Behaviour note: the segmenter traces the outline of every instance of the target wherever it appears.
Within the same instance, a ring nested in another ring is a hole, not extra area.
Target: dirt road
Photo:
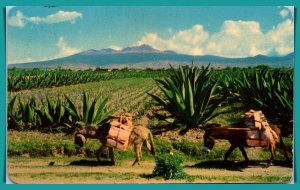
[[[93,160],[84,160],[86,159],[72,161],[64,159],[60,160],[21,158],[22,159],[12,158],[14,159],[9,159],[8,172],[10,180],[15,183],[37,183],[74,184],[124,184],[126,183],[135,184],[178,183],[293,183],[293,168],[281,165],[283,163],[277,163],[269,168],[264,168],[262,164],[256,163],[251,163],[250,166],[245,168],[241,163],[232,162],[225,165],[222,161],[196,163],[190,162],[184,164],[184,171],[194,179],[192,181],[186,180],[165,180],[162,178],[153,178],[151,175],[155,165],[155,161],[143,161],[140,165],[133,167],[131,165],[131,161],[121,161],[117,163],[117,166],[111,166],[104,162],[99,164]]]

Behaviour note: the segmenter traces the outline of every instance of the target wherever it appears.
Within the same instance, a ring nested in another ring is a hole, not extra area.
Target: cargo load
[[[114,148],[121,150],[125,150],[127,149],[129,145],[130,137],[133,127],[132,125],[126,125],[121,123],[122,119],[122,116],[120,116],[110,122],[110,128],[107,137],[106,146]]]
[[[256,146],[260,145],[265,146],[263,145],[268,146],[271,141],[273,140],[277,141],[278,137],[274,130],[273,131],[268,122],[262,111],[256,111],[251,109],[242,116],[243,118],[243,124],[248,128],[249,128],[253,129],[247,132],[247,136],[247,142],[248,146]]]

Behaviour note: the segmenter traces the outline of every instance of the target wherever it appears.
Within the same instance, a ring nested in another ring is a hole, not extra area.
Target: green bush
[[[188,177],[188,176],[183,170],[182,166],[180,165],[184,160],[181,156],[172,154],[160,154],[156,159],[156,165],[153,171],[153,176],[163,177],[165,180],[170,179],[184,179]]]
[[[52,145],[50,143],[46,142],[42,143],[38,143],[33,141],[27,141],[19,142],[13,141],[8,144],[8,156],[13,156],[15,155],[20,156],[26,154],[27,154],[31,157],[47,156],[51,156]]]
[[[171,153],[169,152],[173,149],[172,144],[170,141],[160,140],[159,139],[155,140],[156,147],[155,145],[155,147],[158,154],[160,154]]]
[[[226,146],[222,147],[217,146],[209,153],[205,152],[203,148],[203,143],[202,141],[196,142],[191,142],[187,140],[184,140],[180,141],[173,141],[172,144],[174,150],[182,152],[183,154],[189,158],[191,158],[197,160],[223,160],[224,158],[225,153],[229,147]],[[228,159],[237,160],[243,159],[243,157],[241,153],[237,148],[235,151],[234,150]]]
[[[201,143],[199,143],[191,142],[187,140],[182,140],[184,141],[174,141],[172,144],[174,148],[175,149],[182,152],[183,153],[188,156],[194,157],[197,156],[197,157],[201,156],[202,152],[202,147],[203,147]]]

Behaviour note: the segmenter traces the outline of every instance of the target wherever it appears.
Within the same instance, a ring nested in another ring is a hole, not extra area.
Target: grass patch
[[[100,180],[100,179],[113,178],[119,179],[122,180],[126,180],[138,178],[138,174],[130,173],[117,173],[111,172],[113,173],[94,172],[93,173],[87,172],[79,172],[81,173],[75,172],[66,173],[48,172],[44,172],[42,173],[28,173],[30,174],[22,173],[16,173],[10,174],[10,176],[15,177],[27,177],[40,179],[40,178],[44,179],[53,177],[70,178],[92,178]]]
[[[221,107],[219,107],[215,110],[219,112],[224,112],[224,114],[221,114],[214,118],[209,121],[209,123],[217,123],[222,125],[223,126],[229,126],[233,124],[241,122],[241,116],[245,111],[249,111],[247,110],[243,110],[245,109],[241,103],[235,103],[231,104],[225,104]]]
[[[95,152],[100,146],[100,141],[93,139],[89,139],[86,143],[81,152],[76,152],[74,145],[73,136],[64,136],[61,134],[47,134],[36,132],[24,132],[10,131],[8,134],[8,148],[7,152],[9,157],[19,156],[32,158],[41,157],[53,157],[61,159],[65,157],[77,156],[95,159]],[[225,140],[220,140],[216,141],[216,144],[212,151],[208,154],[203,151],[203,141],[192,142],[187,140],[178,141],[162,140],[155,139],[156,148],[158,155],[173,152],[181,155],[186,160],[196,161],[211,160],[223,160],[225,152],[227,151],[230,146],[229,142]],[[250,160],[266,160],[270,158],[270,153],[268,149],[257,147],[259,148],[246,148],[246,151]],[[126,151],[120,151],[114,150],[116,161],[121,160],[135,160],[135,153],[132,146]],[[230,155],[229,160],[238,160],[243,161],[244,159],[238,148]],[[143,151],[143,160],[153,160],[153,156],[146,151]],[[277,150],[275,160],[285,160],[282,151]],[[293,144],[292,138],[284,138],[285,143],[290,150]],[[109,160],[108,156],[101,159],[105,160]],[[105,154],[108,155],[108,150]]]
[[[192,176],[193,180],[198,179],[202,180],[215,181],[222,181],[222,183],[245,183],[249,182],[262,183],[286,183],[291,181],[291,177],[279,176],[261,176],[263,175],[255,176],[245,176],[247,177],[240,175],[242,176],[213,176],[199,175],[195,175],[197,176]]]

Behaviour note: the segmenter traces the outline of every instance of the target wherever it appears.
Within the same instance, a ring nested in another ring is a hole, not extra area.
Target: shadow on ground
[[[217,161],[205,161],[197,163],[193,165],[188,165],[184,167],[197,168],[203,168],[207,169],[211,168],[218,169],[224,169],[234,171],[243,171],[243,169],[248,168],[255,168],[259,167],[263,168],[266,166],[267,160],[263,161],[259,160],[260,161],[256,161],[258,160],[250,161],[247,165],[245,161],[228,161],[224,162],[224,161],[219,160]],[[276,160],[272,162],[274,166],[289,167],[293,167],[291,163],[287,163],[286,161]]]
[[[160,135],[164,132],[175,130],[176,128],[175,126],[171,125],[167,124],[169,125],[164,125],[157,127],[153,128],[152,130],[152,134],[155,135]]]
[[[246,162],[240,162],[226,161],[228,162],[220,161],[204,161],[194,164],[195,165],[185,166],[186,167],[195,168],[212,169],[210,168],[217,169],[224,169],[234,171],[241,171],[245,168],[247,167],[245,163]]]
[[[69,166],[70,165],[85,166],[109,166],[113,165],[111,161],[103,161],[87,160],[80,160],[78,161],[74,161],[70,162]]]
[[[274,162],[273,160],[273,165],[277,166],[288,167],[293,168],[293,163],[291,161],[289,162],[282,160],[275,160]]]

